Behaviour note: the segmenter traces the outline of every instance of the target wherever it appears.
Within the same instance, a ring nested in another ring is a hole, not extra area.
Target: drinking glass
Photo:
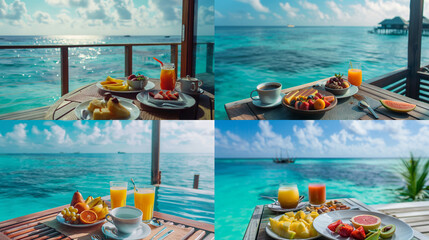
[[[140,209],[143,213],[143,214],[142,218],[143,222],[149,222],[153,217],[153,212],[155,200],[155,187],[151,185],[139,185],[137,184],[135,189],[134,190],[134,203],[136,208]]]
[[[361,85],[362,81],[362,73],[361,64],[357,62],[350,62],[348,72],[348,80],[351,84],[359,87]]]
[[[160,82],[160,86],[162,90],[171,90],[171,91],[175,89],[176,82],[176,78],[175,67],[174,63],[164,63],[161,67]]]
[[[325,203],[326,201],[326,185],[321,183],[311,183],[308,185],[308,189],[309,203],[312,205],[321,205]]]
[[[113,181],[111,181],[110,184],[111,207],[113,209],[118,207],[122,207],[126,205],[127,189],[127,182]]]
[[[297,206],[299,202],[299,194],[298,189],[296,184],[281,184],[278,191],[278,200],[280,204],[281,207],[285,209],[289,209],[297,207]]]

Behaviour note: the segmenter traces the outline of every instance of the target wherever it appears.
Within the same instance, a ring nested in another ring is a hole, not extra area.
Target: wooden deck
[[[414,230],[414,236],[413,240],[429,240],[429,237],[422,233],[426,233],[429,232],[429,202],[404,203],[369,206],[356,199],[351,198],[347,199],[339,199],[344,203],[354,208],[357,208],[361,210],[372,211],[379,211],[396,217],[406,222],[412,226]],[[245,240],[258,240],[273,239],[268,236],[265,230],[270,218],[280,215],[279,213],[273,212],[265,205],[256,206],[248,225],[247,229],[243,238]],[[327,239],[322,237],[318,239],[324,240]]]
[[[380,120],[416,120],[429,119],[429,104],[424,102],[420,101],[398,94],[368,83],[363,83],[359,88],[359,92],[353,96],[348,98],[338,99],[338,103],[335,108],[323,114],[313,115],[302,115],[293,113],[280,104],[279,106],[272,108],[259,108],[254,106],[250,98],[226,104],[225,109],[230,120],[299,120],[305,119],[328,120],[373,120],[374,118],[367,109],[363,110],[357,106],[359,100],[364,98],[374,109],[378,115]],[[408,113],[403,114],[392,112],[384,108],[378,100],[385,99],[406,102],[417,105],[416,109]],[[327,80],[329,78],[282,90],[283,94],[296,90],[313,87],[315,85]]]
[[[0,115],[0,120],[43,120],[50,106],[44,106],[46,107],[41,107],[32,109],[14,112]]]

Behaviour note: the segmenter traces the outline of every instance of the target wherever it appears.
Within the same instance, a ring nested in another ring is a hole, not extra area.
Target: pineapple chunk
[[[94,110],[98,108],[100,109],[105,107],[105,106],[104,102],[101,101],[97,99],[93,99],[95,100],[92,100],[89,104],[87,108],[90,112],[94,112]]]
[[[293,212],[287,212],[283,215],[290,217],[294,217],[295,216]]]
[[[310,237],[313,237],[318,236],[318,233],[315,229],[313,225],[313,224],[312,222],[309,229],[310,235]]]
[[[284,222],[282,223],[274,219],[270,218],[269,220],[270,220],[271,229],[278,235],[284,238],[292,239],[295,237],[296,233],[292,231],[289,230],[290,227],[289,222]]]
[[[310,213],[310,214],[313,219],[313,220],[320,215],[316,212],[318,211],[314,211]]]
[[[98,108],[94,110],[93,115],[93,119],[96,120],[107,120],[111,119],[111,115],[110,111],[106,108],[102,108],[100,109]]]
[[[306,214],[301,210],[302,211],[298,211],[295,215],[295,219],[297,220],[305,218]]]

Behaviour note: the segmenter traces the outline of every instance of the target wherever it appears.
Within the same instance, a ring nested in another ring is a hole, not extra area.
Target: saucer
[[[102,227],[101,229],[103,233],[107,238],[120,239],[129,240],[133,240],[142,239],[148,236],[151,232],[151,231],[150,227],[146,224],[142,222],[140,225],[133,233],[129,234],[122,233],[118,232],[116,228],[112,223],[108,222],[106,222]]]
[[[259,96],[255,96],[254,99],[255,100],[252,100],[253,105],[257,106],[255,107],[266,108],[270,108],[275,107],[281,104],[282,102],[282,100],[285,95],[286,94],[281,93],[277,101],[273,103],[269,104],[264,104],[259,100]]]
[[[288,209],[280,208],[282,207],[278,204],[268,204],[268,206],[267,206],[271,211],[278,212],[288,212],[292,211],[292,212],[301,210],[302,209],[309,205],[309,202],[301,202],[294,208]]]

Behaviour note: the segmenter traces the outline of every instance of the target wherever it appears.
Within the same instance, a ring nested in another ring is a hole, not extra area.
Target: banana
[[[89,196],[85,201],[85,202],[87,205],[93,200],[95,199],[91,196]]]
[[[110,82],[100,82],[101,85],[106,86],[123,86],[123,84],[122,83]]]
[[[129,89],[129,88],[128,84],[124,84],[126,85],[119,86],[103,85],[103,87],[110,90],[119,91],[125,91]]]
[[[106,82],[111,82],[122,83],[125,81],[123,80],[117,79],[111,78],[113,77],[108,76],[105,81]]]
[[[90,209],[99,204],[100,204],[100,201],[102,201],[101,197],[98,197],[94,199],[90,202],[89,203],[88,205]]]

